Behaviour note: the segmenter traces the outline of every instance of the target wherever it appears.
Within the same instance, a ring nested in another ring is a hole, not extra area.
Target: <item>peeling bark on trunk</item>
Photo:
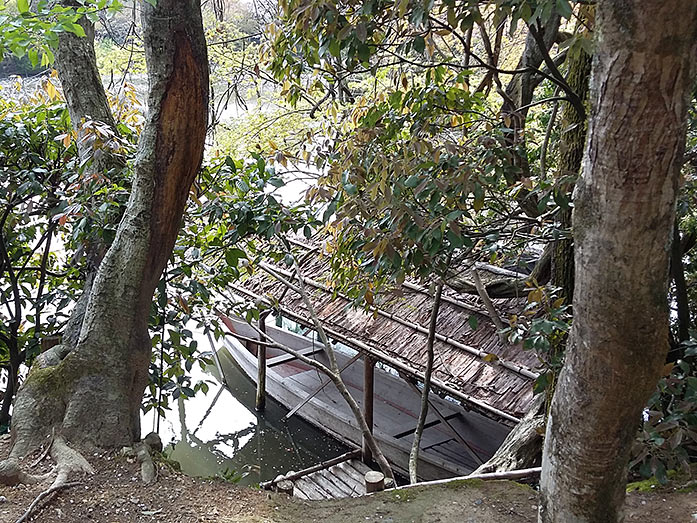
[[[546,433],[541,481],[540,522],[615,522],[621,520],[630,447],[640,421],[642,408],[655,387],[668,349],[668,264],[690,89],[694,81],[697,26],[697,4],[689,0],[605,0],[598,3],[598,46],[592,74],[590,136],[584,159],[584,175],[578,184],[574,212],[575,270],[574,322],[566,357],[552,405]]]
[[[131,195],[115,239],[100,266],[90,292],[78,340],[73,350],[63,345],[39,358],[18,395],[13,423],[13,457],[21,456],[55,427],[69,442],[119,448],[140,438],[139,410],[143,392],[146,385],[151,348],[147,325],[153,293],[174,244],[190,188],[201,162],[207,125],[208,65],[199,1],[158,0],[156,7],[143,3],[144,38],[150,83],[147,123],[140,140]]]

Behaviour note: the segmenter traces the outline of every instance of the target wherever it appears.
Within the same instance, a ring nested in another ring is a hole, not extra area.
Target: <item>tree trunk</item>
[[[77,22],[83,27],[86,37],[81,37],[69,32],[60,33],[55,53],[56,67],[68,108],[72,126],[76,133],[78,152],[81,161],[90,159],[93,154],[91,142],[84,139],[83,125],[86,121],[93,120],[107,125],[115,135],[119,134],[97,66],[94,44],[94,24],[84,17]],[[85,255],[87,267],[84,288],[74,307],[63,334],[65,344],[73,348],[77,342],[93,282],[98,268],[108,247],[100,238],[95,238],[87,247]],[[99,161],[93,161],[89,168],[91,172],[100,172],[107,175],[110,170],[116,167],[123,167],[122,160],[112,154],[105,153]],[[80,4],[67,0],[62,4],[75,7]]]
[[[679,343],[690,338],[691,316],[683,263],[683,253],[681,245],[681,237],[677,219],[674,225],[672,246],[671,249],[671,275],[674,285],[674,291],[675,301],[677,305],[678,339]]]
[[[685,137],[686,112],[694,77],[697,25],[697,4],[688,0],[605,0],[598,3],[598,44],[593,66],[590,135],[584,160],[584,175],[577,187],[574,214],[575,265],[574,321],[566,358],[551,408],[544,445],[540,513],[540,522],[615,522],[621,520],[630,447],[641,419],[641,412],[658,379],[668,347],[668,266],[680,166]]]
[[[529,110],[529,105],[532,101],[535,89],[543,79],[542,75],[526,72],[515,75],[510,81],[505,90],[503,103],[500,111],[504,121],[504,136],[506,145],[517,148],[513,152],[513,164],[519,171],[512,176],[511,181],[517,181],[530,175],[530,167],[528,162],[526,150],[525,129],[526,118]],[[548,20],[543,28],[539,29],[545,48],[543,52],[531,32],[528,32],[523,53],[515,69],[538,69],[544,60],[544,56],[552,47],[557,37],[560,21],[560,16],[555,14]],[[535,217],[540,214],[536,203],[527,189],[520,189],[517,194],[516,198],[524,211],[530,216]]]
[[[557,190],[565,192],[569,192],[580,172],[586,137],[586,119],[568,102],[564,102],[562,111],[560,144],[559,149],[559,176],[567,180],[562,182]],[[573,295],[574,283],[574,262],[573,243],[571,239],[560,239],[554,243],[552,259],[552,273],[551,280],[552,284],[562,289],[562,296],[570,300]],[[577,94],[580,99],[585,103],[588,97],[588,81],[591,69],[591,56],[581,49],[569,57],[567,83]],[[558,223],[560,229],[570,231],[572,212],[570,207],[561,210]]]
[[[143,3],[144,40],[150,81],[147,122],[140,141],[131,196],[114,241],[101,263],[90,292],[78,340],[74,348],[64,346],[51,355],[60,354],[64,359],[39,357],[17,397],[13,431],[13,458],[24,454],[54,427],[72,443],[112,447],[127,445],[140,438],[140,404],[147,379],[151,348],[148,332],[148,321],[153,293],[174,244],[190,188],[201,162],[207,125],[208,65],[199,1],[191,0],[158,0],[156,7]]]

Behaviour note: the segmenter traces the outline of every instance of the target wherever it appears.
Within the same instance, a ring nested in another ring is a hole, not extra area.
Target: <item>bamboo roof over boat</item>
[[[460,294],[445,288],[436,328],[435,356],[433,378],[434,387],[462,401],[465,406],[508,424],[514,423],[526,413],[533,401],[532,384],[537,375],[532,369],[537,361],[535,354],[501,340],[479,297]],[[350,299],[333,291],[328,261],[317,247],[293,240],[294,246],[313,254],[302,259],[302,268],[305,286],[313,302],[317,314],[329,336],[342,343],[374,357],[399,371],[422,380],[426,362],[426,343],[433,298],[425,288],[414,282],[405,281],[400,292],[379,302],[377,297],[372,311],[354,307]],[[253,275],[232,287],[233,293],[251,300],[264,299],[279,306],[281,314],[307,327],[313,328],[312,319],[300,295],[269,274],[273,272],[291,281],[296,277],[287,265],[265,261]],[[520,312],[527,302],[524,298],[493,299],[494,305],[503,317]],[[477,319],[476,329],[468,321],[473,314]]]

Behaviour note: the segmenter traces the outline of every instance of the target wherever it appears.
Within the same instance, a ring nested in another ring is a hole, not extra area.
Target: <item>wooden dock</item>
[[[314,500],[320,500],[361,496],[366,494],[364,479],[365,473],[371,470],[368,466],[358,460],[354,459],[334,465],[327,469],[321,470],[301,477],[293,481],[293,496],[301,499]]]
[[[286,492],[300,499],[311,500],[322,500],[338,498],[357,497],[366,494],[365,474],[372,469],[356,458],[361,454],[360,450],[354,450],[298,472],[292,471],[278,477],[271,481],[260,483],[261,488]]]

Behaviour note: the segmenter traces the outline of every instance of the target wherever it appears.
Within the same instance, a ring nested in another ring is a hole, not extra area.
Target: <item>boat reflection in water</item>
[[[263,413],[254,412],[255,386],[238,368],[226,349],[217,351],[228,387],[224,386],[215,368],[209,368],[209,374],[192,368],[192,381],[205,379],[214,383],[206,396],[200,393],[193,398],[176,400],[167,417],[160,420],[160,435],[166,447],[169,458],[180,463],[183,472],[200,477],[244,475],[239,484],[250,485],[271,479],[290,470],[301,470],[318,462],[346,452],[347,448],[298,417],[293,417],[285,422],[280,421],[288,410],[269,399]],[[143,421],[144,432],[148,432],[152,426],[152,414],[148,413]],[[208,343],[203,337],[199,343]]]

